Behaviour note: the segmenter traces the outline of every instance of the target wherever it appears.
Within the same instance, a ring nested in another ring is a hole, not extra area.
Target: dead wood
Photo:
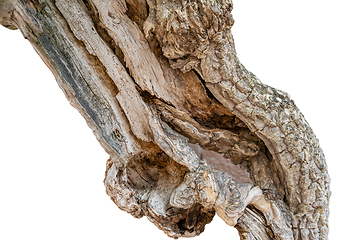
[[[328,229],[329,179],[325,159],[316,137],[304,117],[287,94],[262,83],[240,63],[236,56],[231,30],[233,24],[231,0],[192,0],[176,1],[142,0],[73,0],[42,1],[6,0],[0,2],[0,23],[11,29],[18,28],[31,43],[45,63],[52,71],[59,85],[70,102],[84,117],[100,143],[110,156],[104,181],[107,193],[118,207],[136,217],[145,216],[170,237],[191,237],[200,234],[216,213],[229,225],[237,228],[241,239],[327,239]],[[240,182],[241,168],[249,172],[251,180]],[[206,159],[204,153],[216,152],[215,157]]]

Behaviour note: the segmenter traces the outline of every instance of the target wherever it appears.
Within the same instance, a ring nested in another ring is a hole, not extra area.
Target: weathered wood
[[[145,216],[171,237],[190,237],[200,234],[216,213],[229,225],[237,228],[242,239],[327,239],[328,229],[329,180],[325,159],[317,139],[301,113],[286,93],[263,84],[242,66],[236,56],[231,31],[233,20],[231,14],[232,2],[228,0],[214,1],[187,0],[183,1],[135,0],[108,1],[90,0],[68,0],[42,1],[7,0],[0,2],[0,23],[11,29],[18,28],[32,44],[40,56],[53,73],[69,101],[85,118],[98,140],[110,156],[104,181],[107,193],[118,207],[136,217]],[[198,144],[202,149],[214,151],[224,156],[217,161],[229,158],[233,164],[232,169],[241,167],[249,172],[252,183],[237,183],[232,176],[237,173],[222,165],[216,170],[211,166],[211,162],[196,155],[192,144]]]

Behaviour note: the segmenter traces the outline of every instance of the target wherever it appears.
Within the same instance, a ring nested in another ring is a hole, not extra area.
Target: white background
[[[102,184],[107,156],[78,112],[69,105],[51,73],[19,31],[13,31],[0,27],[0,199],[0,239],[8,240],[33,239],[42,240],[65,239],[69,240],[88,239],[169,239],[145,218],[139,220],[124,212],[118,210],[106,194]],[[358,1],[318,1],[314,0],[292,1],[243,1],[235,0],[233,14],[236,21],[233,30],[238,56],[247,69],[253,72],[265,83],[289,93],[305,116],[319,139],[326,156],[331,179],[332,197],[330,207],[330,239],[357,239],[359,211],[358,204],[359,153],[358,138],[360,134],[358,123],[359,100],[358,91],[360,56],[360,41],[359,30],[360,18]],[[216,218],[197,239],[239,239],[237,231]]]

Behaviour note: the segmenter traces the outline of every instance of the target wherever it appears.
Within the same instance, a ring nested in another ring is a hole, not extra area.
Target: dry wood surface
[[[54,0],[6,0],[0,2],[0,23],[11,29],[19,29],[53,73],[59,85],[72,105],[82,114],[102,146],[110,156],[104,181],[107,193],[118,207],[138,218],[145,216],[170,237],[192,237],[200,234],[216,213],[227,224],[237,229],[241,239],[327,239],[328,231],[329,179],[325,159],[316,137],[300,111],[286,93],[264,84],[252,73],[246,70],[236,56],[231,29],[234,22],[231,14],[232,0],[175,0],[171,1],[151,0]]]

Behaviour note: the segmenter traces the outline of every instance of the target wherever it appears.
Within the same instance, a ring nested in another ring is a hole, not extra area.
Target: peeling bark
[[[119,1],[101,0],[67,0],[45,1],[6,0],[0,2],[0,23],[11,29],[18,28],[31,43],[44,62],[51,70],[70,103],[80,112],[109,156],[104,182],[107,194],[118,207],[138,218],[145,216],[170,237],[191,237],[200,234],[216,213],[229,225],[237,228],[241,239],[327,239],[328,231],[329,179],[325,159],[315,135],[299,110],[286,93],[263,84],[237,60],[231,32],[233,21],[231,14],[232,4],[230,0],[213,1],[207,0],[164,1],[154,0],[123,0]],[[217,152],[217,160],[202,157],[205,151]],[[240,168],[247,170],[252,181],[240,177]]]

